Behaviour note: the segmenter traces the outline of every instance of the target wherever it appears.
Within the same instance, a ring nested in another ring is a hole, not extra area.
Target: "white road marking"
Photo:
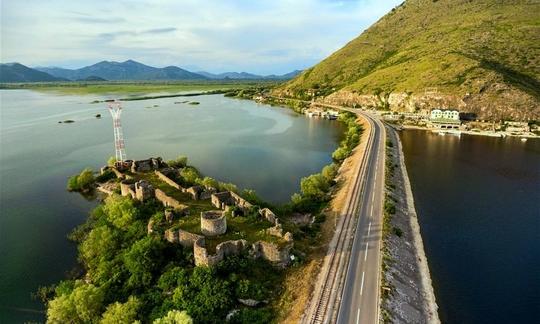
[[[368,228],[368,236],[370,233],[371,223],[370,221]]]
[[[359,318],[360,312],[360,308],[358,308],[357,313],[357,315],[356,324],[359,324]]]
[[[374,205],[372,200],[371,209],[370,216],[372,219],[373,215],[373,209]]]
[[[364,278],[365,272],[363,272],[362,275],[361,287],[360,291],[360,295],[362,295],[364,283]]]
[[[366,243],[365,254],[364,261],[368,260],[367,259],[367,256],[369,243],[370,242]]]

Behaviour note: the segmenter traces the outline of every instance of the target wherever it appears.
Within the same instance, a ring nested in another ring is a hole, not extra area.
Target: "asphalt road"
[[[360,113],[372,120],[374,134],[373,145],[369,151],[369,155],[366,186],[360,203],[359,216],[352,248],[337,319],[338,324],[358,323],[367,324],[375,324],[379,322],[379,287],[381,268],[380,270],[382,227],[382,219],[384,192],[385,128],[377,117],[373,118],[368,114]]]

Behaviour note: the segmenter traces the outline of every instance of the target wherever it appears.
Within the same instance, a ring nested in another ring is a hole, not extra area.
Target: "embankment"
[[[387,166],[387,196],[390,203],[395,205],[395,213],[389,216],[389,221],[384,223],[388,227],[383,238],[385,259],[383,268],[384,272],[383,285],[383,298],[381,306],[387,320],[393,323],[440,323],[437,311],[438,307],[436,302],[427,261],[425,254],[415,207],[413,195],[406,168],[399,138],[395,130],[388,128],[388,137],[387,154],[388,162],[392,164]],[[390,168],[393,172],[388,172]]]

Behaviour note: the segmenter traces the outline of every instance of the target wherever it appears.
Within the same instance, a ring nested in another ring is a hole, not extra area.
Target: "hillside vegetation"
[[[455,107],[465,111],[475,112],[481,118],[540,119],[540,1],[452,0],[409,0],[401,4],[344,47],[277,90],[276,94],[306,99],[310,97],[308,90],[314,89],[321,100],[339,104],[377,106],[412,111],[424,108],[443,107]]]

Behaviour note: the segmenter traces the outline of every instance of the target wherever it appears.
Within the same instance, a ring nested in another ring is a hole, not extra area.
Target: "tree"
[[[329,182],[332,182],[336,176],[337,175],[338,167],[336,164],[333,163],[324,167],[323,168],[321,173],[324,178]]]
[[[81,244],[79,249],[80,255],[86,264],[91,268],[96,263],[103,259],[107,260],[112,258],[116,252],[117,242],[113,231],[108,225],[102,225],[91,230],[86,239]]]
[[[92,187],[95,181],[94,175],[92,170],[86,167],[79,175],[75,175],[69,178],[68,183],[68,190],[73,191],[89,191]]]
[[[79,174],[78,179],[78,184],[81,189],[86,189],[90,187],[94,182],[94,175],[92,170],[88,168],[86,168]]]
[[[349,151],[346,147],[340,146],[333,152],[332,157],[335,161],[340,162],[341,162],[350,155],[350,149]]]
[[[103,305],[104,294],[102,290],[90,284],[85,284],[80,281],[78,281],[75,288],[71,293],[58,296],[49,303],[47,313],[47,321],[50,323],[81,323],[96,322],[101,312]]]
[[[178,286],[185,285],[189,284],[189,275],[185,269],[180,267],[173,267],[162,274],[158,281],[158,287],[164,291],[167,292],[171,291]]]
[[[232,304],[232,298],[228,282],[217,277],[215,272],[212,268],[204,267],[196,267],[190,278],[190,285],[179,286],[174,290],[173,297],[173,302],[178,308],[186,310],[193,317],[196,322],[220,322],[226,315]]]
[[[318,200],[322,200],[326,194],[329,188],[329,185],[326,179],[320,174],[314,174],[307,177],[302,178],[301,183],[301,189],[303,196]]]
[[[162,252],[165,247],[165,243],[158,237],[154,236],[147,236],[142,239],[134,243],[131,247],[124,255],[124,264],[131,275],[128,281],[128,286],[133,287],[146,287],[150,285],[152,281],[154,272],[161,267],[164,256]]]
[[[138,312],[141,306],[141,302],[134,296],[130,296],[127,302],[123,303],[116,302],[109,305],[104,313],[100,322],[102,324],[132,323],[136,321]]]
[[[206,187],[208,187],[217,188],[219,185],[218,181],[210,177],[204,177],[200,183]]]
[[[127,197],[123,197],[119,195],[114,194],[105,199],[105,203],[103,207],[103,210],[109,222],[110,222],[116,227],[120,229],[125,229],[136,219],[138,215],[138,211],[134,205],[132,200]]]
[[[167,313],[167,315],[154,321],[153,324],[192,324],[193,322],[192,318],[184,311],[172,310]]]

